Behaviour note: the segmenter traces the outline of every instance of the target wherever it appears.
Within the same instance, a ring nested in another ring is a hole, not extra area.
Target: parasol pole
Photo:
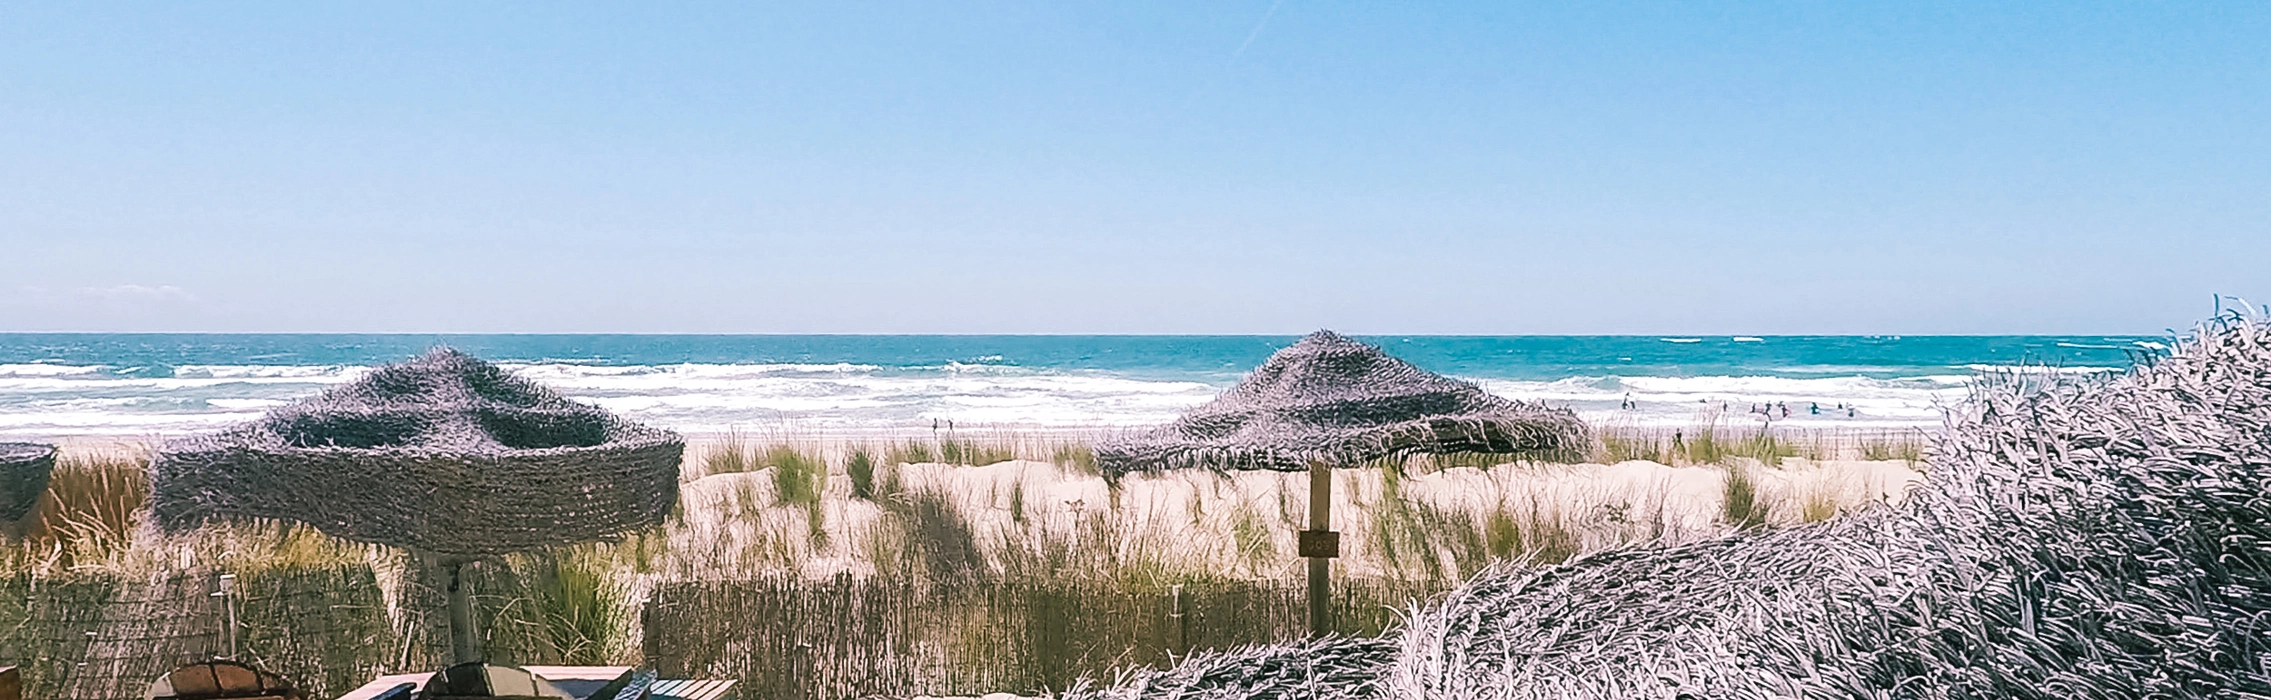
[[[464,571],[467,560],[451,556],[441,562],[447,577],[447,610],[451,636],[451,645],[454,664],[485,661],[477,628],[469,586]]]
[[[1311,636],[1321,637],[1332,632],[1329,585],[1331,559],[1338,556],[1338,533],[1331,530],[1331,466],[1322,461],[1312,461],[1309,466],[1310,484],[1309,529],[1300,533],[1299,544],[1300,555],[1308,559],[1307,594]]]

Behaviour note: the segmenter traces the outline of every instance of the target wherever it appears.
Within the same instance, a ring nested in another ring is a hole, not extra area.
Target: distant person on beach
[[[1809,411],[1810,415],[1819,415],[1820,413],[1818,402],[1811,402],[1810,404]]]

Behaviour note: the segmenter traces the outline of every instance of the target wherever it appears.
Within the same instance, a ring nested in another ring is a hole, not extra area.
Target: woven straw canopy
[[[257,421],[225,432],[168,444],[151,464],[153,510],[161,527],[183,530],[218,517],[304,521],[336,537],[450,555],[483,556],[596,539],[661,522],[675,501],[683,442],[672,432],[636,425],[589,405],[578,403],[463,353],[442,348],[405,363],[377,368],[361,379],[274,411]]]
[[[51,445],[28,443],[0,443],[0,523],[15,521],[28,515],[36,506],[41,495],[45,492],[55,460],[56,449]]]
[[[1429,373],[1373,347],[1321,330],[1275,353],[1244,380],[1206,405],[1153,432],[1105,442],[1097,447],[1098,466],[1108,473],[1184,468],[1302,470],[1313,460],[1348,466],[1380,458],[1417,453],[1487,452],[1496,453],[1573,448],[1588,439],[1573,412],[1492,396],[1473,384]]]

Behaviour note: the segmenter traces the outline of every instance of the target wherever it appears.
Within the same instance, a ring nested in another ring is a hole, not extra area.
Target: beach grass
[[[773,575],[1000,576],[1030,572],[1112,579],[1278,578],[1298,567],[1290,552],[1306,500],[1305,485],[1276,472],[1140,474],[1113,481],[1094,475],[1094,451],[1081,437],[962,433],[883,440],[832,440],[782,431],[728,432],[689,449],[685,495],[668,524],[626,539],[637,544],[631,556],[616,559],[640,577]],[[1701,538],[1732,529],[1818,521],[1886,499],[1899,486],[1881,475],[1839,476],[1840,464],[1915,463],[1925,451],[1922,433],[1838,433],[1726,429],[1706,424],[1685,429],[1614,428],[1597,431],[1589,464],[1571,464],[1543,455],[1422,455],[1343,472],[1336,525],[1358,543],[1340,567],[1347,575],[1455,580],[1496,559],[1558,561],[1582,552],[1671,537]],[[216,526],[194,537],[156,537],[144,528],[146,451],[65,452],[48,495],[0,565],[27,569],[121,568],[168,557],[198,559],[200,550],[243,567],[262,555],[287,562],[363,559],[366,547],[333,540],[302,525]]]
[[[608,541],[506,557],[483,582],[492,644],[511,658],[533,663],[639,663],[645,642],[641,602],[661,587],[704,582],[768,581],[769,591],[809,586],[815,601],[834,600],[848,579],[911,586],[1010,586],[1006,589],[1159,596],[1177,584],[1199,590],[1278,590],[1301,580],[1294,533],[1305,527],[1308,478],[1290,473],[1182,471],[1105,479],[1094,470],[1094,450],[1078,435],[973,434],[833,440],[785,431],[734,432],[693,442],[684,461],[681,499],[667,523]],[[1745,529],[1818,521],[1894,499],[1916,473],[1902,458],[1921,454],[1922,442],[1895,435],[1807,434],[1698,428],[1600,430],[1585,462],[1568,455],[1421,455],[1337,472],[1333,528],[1345,533],[1335,578],[1418,592],[1446,590],[1488,566],[1551,564],[1592,552],[1642,544],[1691,542]],[[0,575],[53,581],[98,574],[140,580],[192,571],[306,571],[345,567],[374,571],[386,592],[413,578],[406,554],[334,539],[302,524],[218,523],[185,534],[161,535],[147,524],[146,450],[65,451],[48,495],[20,538],[0,547]],[[417,595],[388,593],[386,618],[406,630],[434,617]],[[988,640],[994,612],[933,620],[934,633]],[[1292,622],[1225,610],[1209,623],[1272,629]],[[385,656],[389,665],[423,658],[400,644]],[[1078,608],[1104,604],[1084,598],[1050,603]]]
[[[92,453],[67,453],[59,456],[47,490],[22,527],[21,546],[51,558],[55,566],[75,568],[118,559],[132,547],[148,498],[147,453],[139,450]]]

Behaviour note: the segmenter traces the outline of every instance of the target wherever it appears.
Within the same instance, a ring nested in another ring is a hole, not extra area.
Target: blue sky
[[[2219,292],[2271,303],[2271,3],[2103,3],[1337,3],[1256,1],[1174,3],[617,3],[11,3],[0,6],[0,305],[0,331],[1294,333],[1325,326],[1358,333],[2152,333],[2198,321]]]

